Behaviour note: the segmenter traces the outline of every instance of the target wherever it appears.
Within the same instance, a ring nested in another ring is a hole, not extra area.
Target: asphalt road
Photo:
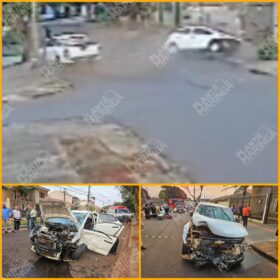
[[[75,85],[74,89],[66,94],[54,96],[22,103],[12,104],[15,110],[6,121],[5,126],[13,123],[81,118],[98,104],[108,89],[118,93],[124,98],[103,121],[108,122],[116,122],[130,127],[139,135],[147,141],[153,137],[168,145],[163,153],[186,169],[190,181],[214,183],[219,182],[241,182],[270,183],[277,182],[277,140],[275,136],[256,157],[246,166],[235,154],[247,144],[263,126],[277,132],[277,77],[252,74],[241,66],[229,62],[228,57],[221,55],[211,57],[205,53],[181,53],[172,57],[159,71],[150,61],[147,53],[147,69],[130,76],[131,63],[128,67],[124,60],[119,69],[112,74],[107,63],[108,73],[103,69],[99,71],[102,60],[91,66],[80,65],[70,66],[67,76]],[[231,91],[205,116],[201,117],[193,107],[207,92],[217,79],[224,79],[232,85]],[[137,59],[132,70],[137,69]]]
[[[277,265],[264,258],[251,249],[248,249],[245,254],[245,259],[240,266],[234,268],[228,272],[221,272],[212,264],[202,267],[198,270],[189,262],[181,258],[182,238],[182,232],[183,226],[187,221],[188,219],[186,214],[174,214],[174,218],[171,220],[164,220],[160,221],[156,220],[144,220],[144,228],[142,232],[142,236],[143,244],[147,249],[142,252],[142,277],[155,277],[162,278],[166,277],[179,278],[217,278],[221,277],[226,278],[260,278],[264,277],[277,278]],[[249,239],[251,229],[249,224]]]
[[[118,254],[105,256],[89,251],[85,252],[78,261],[64,262],[53,261],[45,258],[40,258],[37,256],[30,250],[31,246],[28,233],[25,229],[15,233],[3,234],[2,250],[3,258],[2,269],[4,277],[11,278],[72,278],[110,278],[116,262],[118,258]],[[123,241],[129,233],[128,226],[126,226],[120,237],[120,246],[122,246]]]

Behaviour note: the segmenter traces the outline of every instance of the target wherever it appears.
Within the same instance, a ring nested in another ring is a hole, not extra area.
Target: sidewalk
[[[134,222],[131,223],[128,234],[123,238],[125,238],[121,248],[119,252],[119,255],[117,261],[114,266],[111,276],[111,278],[137,278],[138,276],[138,258],[139,250],[138,243],[139,245],[138,234],[138,223],[134,221]]]
[[[276,263],[278,263],[278,241],[276,236],[275,235],[277,229],[276,225],[267,224],[263,224],[255,222],[249,221],[248,224],[248,232],[249,234],[247,240],[248,244],[256,251],[260,254],[266,257],[272,261]]]
[[[228,58],[228,61],[234,64],[238,64],[243,66],[244,67],[249,71],[255,74],[270,75],[277,76],[278,74],[278,62],[279,61],[275,60],[270,61],[260,60],[257,55],[258,46],[246,41],[243,41],[240,46],[240,47],[237,52],[233,54],[233,56]]]

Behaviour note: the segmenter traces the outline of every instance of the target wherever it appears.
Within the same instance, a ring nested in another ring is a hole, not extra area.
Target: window
[[[45,193],[41,192],[40,191],[39,195],[41,199],[44,199],[45,197]]]
[[[234,222],[234,217],[231,210],[228,208],[224,208],[206,205],[200,205],[197,211],[199,214],[207,217],[221,220]]]
[[[88,215],[90,216],[88,217],[84,226],[84,229],[89,230],[93,230],[93,224],[94,226],[93,219],[92,215]]]
[[[105,214],[100,214],[99,218],[98,223],[113,223],[117,221],[118,221],[118,219],[111,215]]]
[[[176,33],[185,34],[189,34],[191,30],[189,29],[191,28],[180,28],[176,30]]]
[[[211,32],[210,31],[203,28],[195,28],[193,31],[194,34],[201,35],[210,35],[213,33]]]
[[[78,222],[78,224],[80,227],[83,223],[87,215],[87,213],[73,212],[72,212],[75,216]]]

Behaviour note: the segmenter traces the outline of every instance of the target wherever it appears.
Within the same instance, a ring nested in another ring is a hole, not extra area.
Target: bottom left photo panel
[[[140,186],[44,186],[4,185],[2,189],[2,272],[3,278],[139,278],[139,198]]]

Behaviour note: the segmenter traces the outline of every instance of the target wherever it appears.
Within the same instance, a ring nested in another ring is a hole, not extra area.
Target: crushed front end
[[[39,256],[40,256],[55,260],[62,260],[66,261],[71,259],[72,254],[77,247],[77,228],[73,226],[66,226],[62,224],[45,224],[47,225],[39,226],[35,227],[30,234],[30,238],[31,240],[32,246],[31,250]]]
[[[194,263],[197,268],[207,263],[211,262],[221,271],[228,271],[232,267],[240,263],[244,260],[244,253],[247,247],[247,245],[244,238],[231,238],[218,236],[213,234],[206,228],[197,228],[195,227],[191,229],[191,234],[188,236],[187,241],[191,249],[190,251],[191,255],[190,258]]]

